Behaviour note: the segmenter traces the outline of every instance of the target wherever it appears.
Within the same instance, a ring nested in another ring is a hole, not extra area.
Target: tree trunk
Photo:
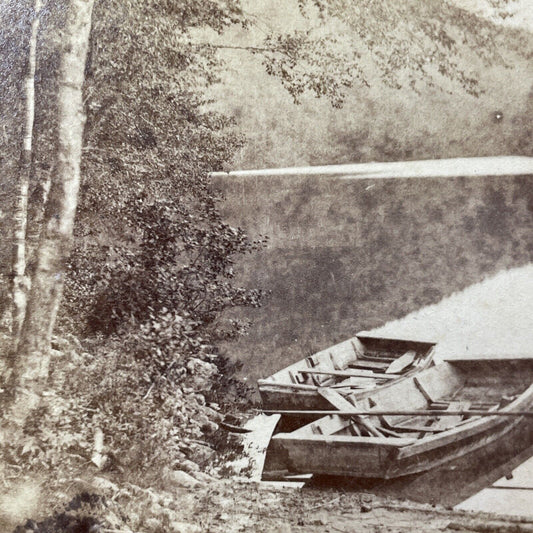
[[[38,405],[43,386],[48,375],[51,337],[62,293],[66,262],[70,252],[80,179],[80,167],[83,131],[85,120],[83,109],[82,90],[91,23],[91,17],[94,0],[68,0],[65,26],[62,35],[62,47],[58,94],[58,130],[51,188],[49,193],[29,296],[26,315],[21,332],[12,378],[15,392],[10,416],[20,427],[31,410]]]
[[[29,287],[29,283],[26,273],[26,235],[29,185],[31,176],[32,164],[32,142],[35,111],[35,80],[37,36],[40,21],[39,17],[42,4],[41,0],[35,0],[34,10],[25,69],[24,98],[25,119],[23,127],[23,137],[21,154],[19,164],[19,188],[14,217],[13,255],[12,269],[13,273],[12,292],[13,303],[12,312],[12,327],[13,351],[16,349],[26,309],[27,292]]]
[[[51,185],[51,181],[52,171],[48,169],[39,171],[41,172],[34,171],[34,176],[37,180],[35,187],[29,196],[28,201],[28,207],[26,237],[26,276],[31,279],[35,268],[36,256],[43,224],[46,206]]]

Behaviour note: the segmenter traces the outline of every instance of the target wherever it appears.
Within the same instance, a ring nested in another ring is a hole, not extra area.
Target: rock
[[[165,508],[158,503],[154,501],[149,508],[149,513],[154,516],[160,516],[165,512],[166,512]]]
[[[199,471],[201,469],[200,468],[197,463],[187,459],[185,459],[179,462],[180,471],[181,470],[182,470],[186,472],[190,472],[190,473]]]
[[[206,473],[199,471],[198,472],[194,472],[193,477],[202,483],[203,483],[207,484],[216,482],[216,479],[210,475]]]
[[[199,412],[195,414],[194,421],[195,422],[200,426],[210,421],[209,420],[209,419],[204,412],[200,411]]]
[[[178,521],[174,521],[170,523],[170,533],[203,533],[200,527],[194,524]]]
[[[152,517],[144,520],[144,528],[149,529],[147,530],[158,531],[162,526],[162,524],[160,520],[156,518]]]
[[[198,404],[202,406],[205,406],[206,404],[205,396],[204,396],[201,394],[198,393],[194,395],[194,397]]]
[[[208,417],[213,420],[217,422],[219,422],[223,420],[223,415],[216,410],[210,407],[206,406],[203,410]],[[209,404],[212,405],[214,404]]]
[[[133,526],[137,528],[139,523],[140,523],[140,515],[137,513],[133,511],[131,511],[128,513],[128,517],[130,522]]]
[[[208,446],[202,445],[203,444],[192,443],[190,447],[190,455],[196,463],[201,464],[207,464],[213,459],[216,454],[215,450],[214,450]]]
[[[210,434],[214,433],[219,430],[219,425],[213,421],[207,420],[207,421],[203,423],[201,427],[202,431],[206,434]]]
[[[328,517],[327,513],[323,512],[319,513],[315,516],[313,518],[309,523],[313,525],[321,525],[323,526],[328,524]]]
[[[94,484],[93,484],[86,480],[81,478],[75,478],[71,481],[70,486],[73,491],[77,493],[86,492],[90,493],[94,491]]]
[[[121,457],[121,463],[128,466],[134,466],[142,463],[144,456],[142,448],[136,444],[132,444],[125,452]]]
[[[228,509],[233,509],[235,506],[235,500],[232,498],[227,497],[223,496],[220,496],[215,502],[217,507],[223,510]]]
[[[360,512],[362,513],[366,513],[372,511],[372,505],[369,503],[362,503],[360,507]]]
[[[106,478],[100,477],[94,477],[92,481],[92,486],[96,489],[103,490],[107,490],[117,492],[121,489],[117,485]]]
[[[202,484],[196,479],[189,474],[181,470],[174,470],[166,473],[166,477],[169,482],[176,486],[188,488],[194,488]]]
[[[190,421],[190,424],[196,426],[205,434],[211,434],[218,431],[219,427],[217,423],[213,422],[206,414],[200,411],[195,415],[194,419]]]
[[[209,379],[218,372],[218,368],[212,363],[207,362],[196,358],[191,358],[186,365],[187,369],[192,375]]]
[[[155,500],[156,503],[160,506],[166,509],[166,508],[170,508],[171,505],[174,501],[174,499],[169,493],[161,492],[160,493],[156,495]]]

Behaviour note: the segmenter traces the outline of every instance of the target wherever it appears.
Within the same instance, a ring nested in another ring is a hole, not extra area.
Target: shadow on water
[[[533,455],[533,422],[529,421],[506,436],[505,441],[500,441],[480,451],[474,452],[448,463],[440,468],[424,473],[412,475],[390,480],[364,479],[336,476],[314,475],[305,486],[311,488],[335,488],[339,490],[368,492],[381,496],[387,496],[397,499],[407,499],[419,502],[442,505],[451,507],[491,485],[500,478],[509,475],[514,469]]]

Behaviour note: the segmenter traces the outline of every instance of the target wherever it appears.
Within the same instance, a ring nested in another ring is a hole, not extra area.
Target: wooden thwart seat
[[[392,362],[388,367],[385,372],[385,373],[389,374],[394,373],[400,373],[406,370],[410,366],[414,363],[416,357],[416,353],[414,350],[410,350],[397,359]]]

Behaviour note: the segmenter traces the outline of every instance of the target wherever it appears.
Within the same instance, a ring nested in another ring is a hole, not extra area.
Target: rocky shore
[[[235,532],[288,533],[368,532],[443,531],[518,533],[533,532],[533,521],[512,517],[497,517],[486,514],[458,512],[442,507],[377,497],[367,493],[348,493],[336,490],[300,489],[281,487],[239,479],[215,480],[202,475],[168,471],[162,477],[161,489],[148,489],[129,483],[118,484],[103,476],[66,481],[53,492],[54,499],[62,495],[66,503],[56,507],[56,513],[34,518],[9,529],[5,529],[9,524],[4,521],[2,531],[52,533],[66,532],[119,533],[231,533]],[[41,507],[52,494],[41,494]],[[5,511],[6,497],[2,502]]]

